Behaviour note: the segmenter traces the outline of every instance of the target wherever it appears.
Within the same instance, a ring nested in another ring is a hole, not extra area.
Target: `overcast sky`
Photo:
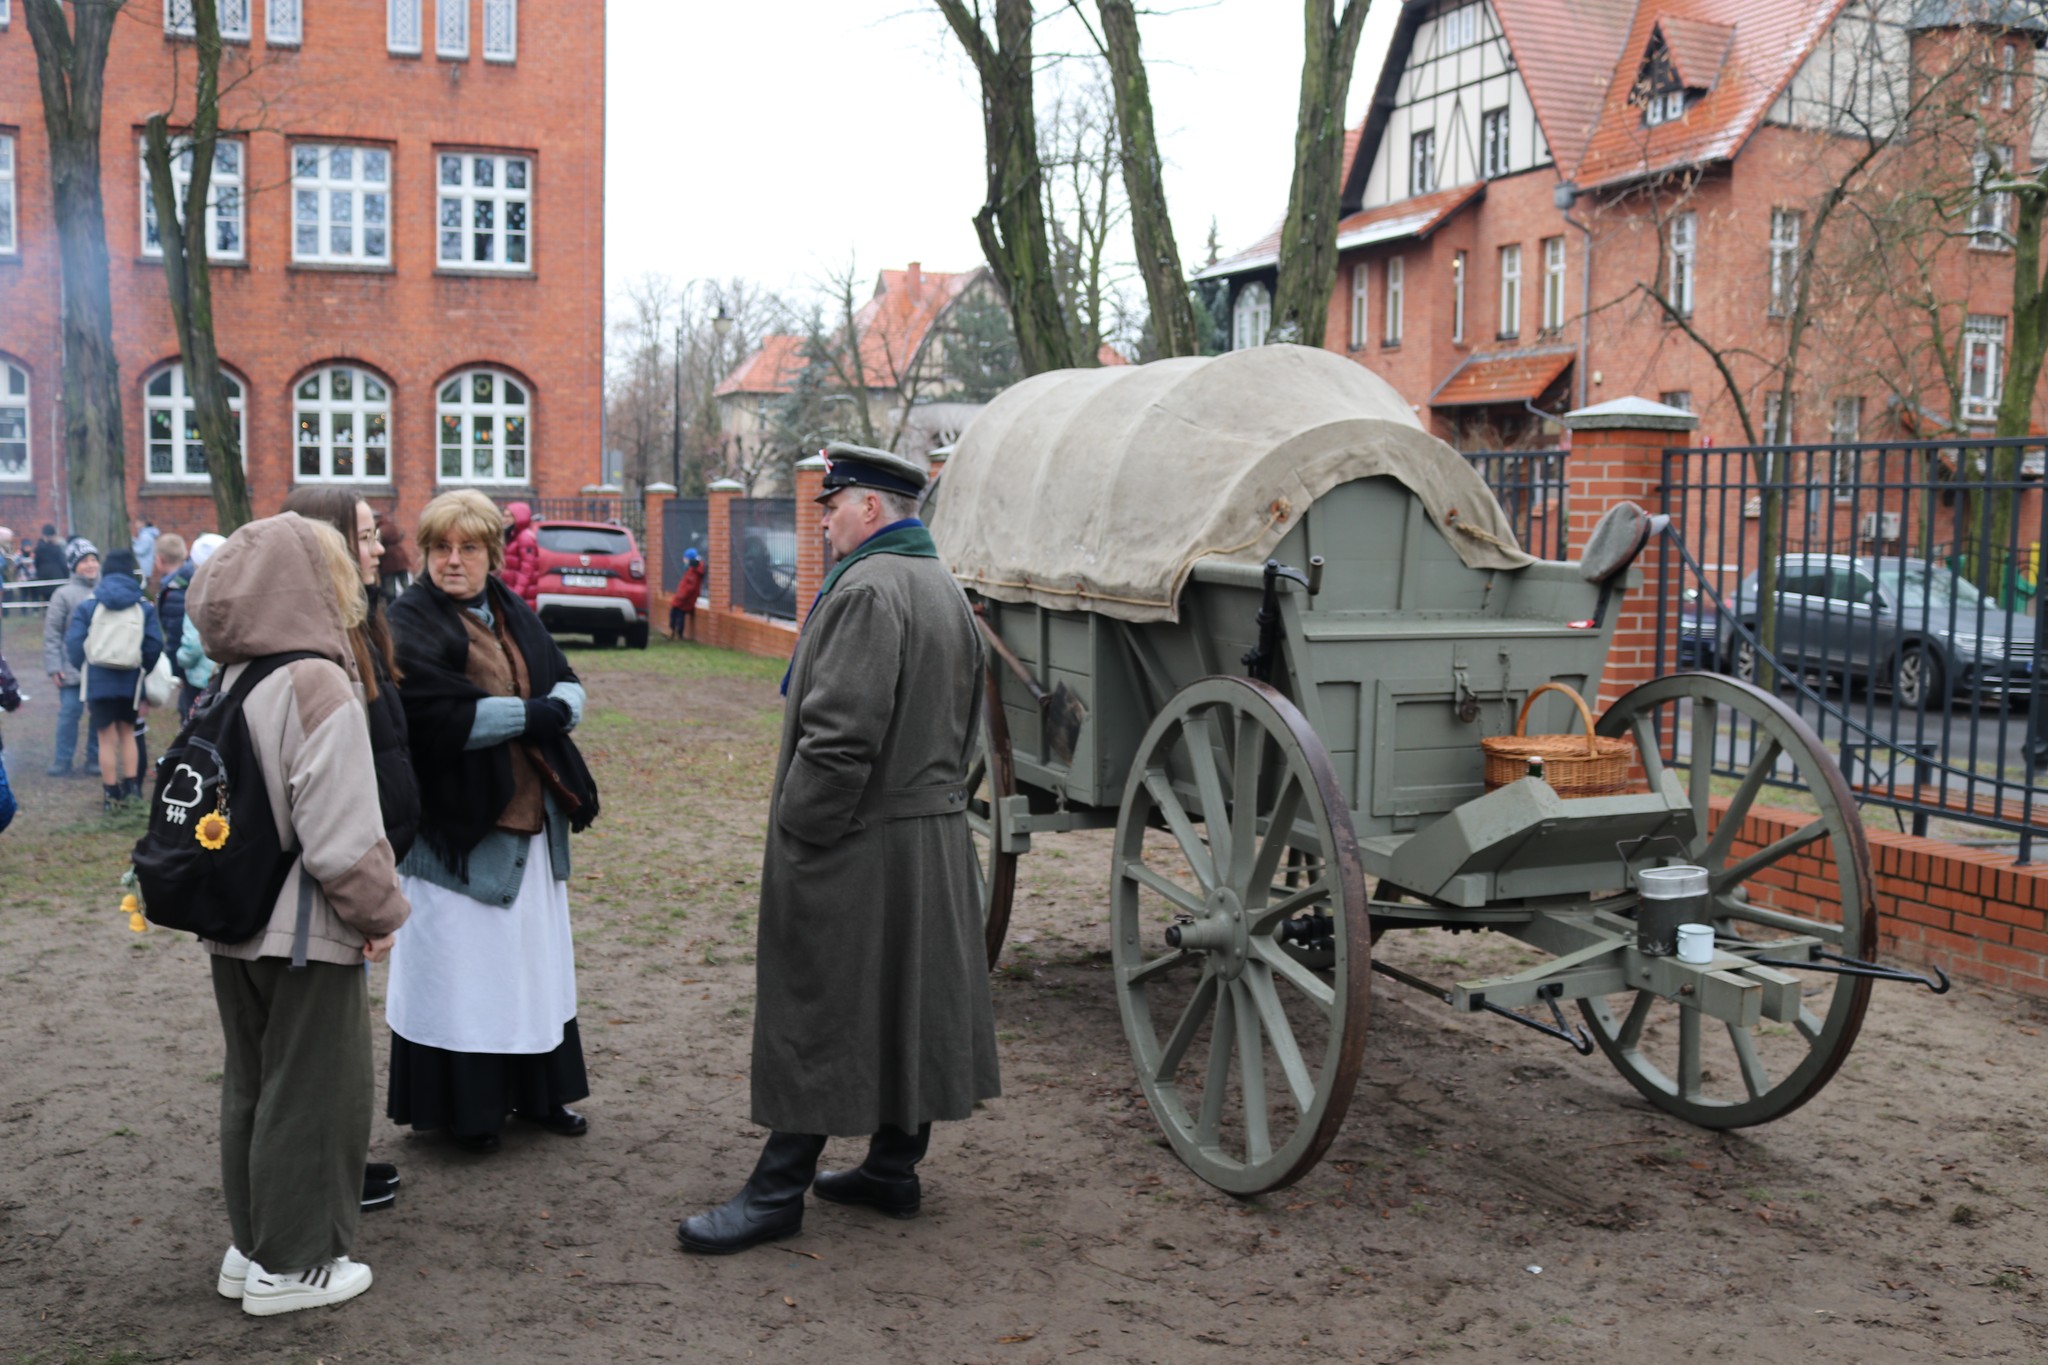
[[[606,275],[611,298],[636,275],[743,277],[798,294],[853,256],[863,276],[916,259],[932,270],[971,269],[983,260],[970,222],[983,194],[983,151],[977,81],[934,6],[913,0],[609,0],[608,13]],[[1301,0],[1159,0],[1140,20],[1175,227],[1185,264],[1197,263],[1213,216],[1226,252],[1266,233],[1286,207],[1301,56]],[[1378,0],[1369,15],[1346,123],[1356,122],[1369,98],[1399,5]],[[1039,0],[1038,51],[1086,50],[1086,39],[1060,0]]]

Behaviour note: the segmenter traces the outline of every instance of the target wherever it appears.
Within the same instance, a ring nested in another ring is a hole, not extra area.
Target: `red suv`
[[[645,561],[630,529],[613,523],[552,520],[536,523],[539,576],[534,605],[541,620],[552,632],[589,633],[595,646],[610,648],[623,636],[630,647],[646,649],[649,635],[649,600]]]

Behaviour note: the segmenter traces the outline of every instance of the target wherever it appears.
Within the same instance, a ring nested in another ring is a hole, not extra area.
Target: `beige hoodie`
[[[246,698],[244,712],[280,838],[300,853],[263,933],[239,945],[205,944],[210,952],[242,959],[292,956],[301,879],[310,875],[315,884],[308,942],[308,959],[346,965],[362,962],[363,937],[397,930],[409,914],[382,826],[366,712],[331,579],[310,523],[290,512],[240,527],[201,567],[188,590],[187,610],[209,654],[223,669],[221,687],[231,687],[252,659],[290,651],[312,651],[323,657],[296,661],[264,678]]]

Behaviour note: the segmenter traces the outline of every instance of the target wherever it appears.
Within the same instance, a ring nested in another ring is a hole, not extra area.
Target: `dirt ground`
[[[1246,1203],[1215,1192],[1176,1161],[1140,1103],[1109,980],[1104,929],[1107,856],[1099,836],[1046,839],[1024,860],[1010,948],[994,985],[1006,1094],[934,1137],[923,1217],[907,1224],[813,1201],[801,1237],[729,1259],[690,1258],[675,1249],[673,1223],[735,1189],[761,1137],[746,1117],[752,906],[777,712],[773,667],[711,651],[658,646],[646,655],[577,653],[595,704],[581,737],[607,795],[606,818],[578,843],[572,892],[592,1131],[576,1142],[523,1128],[486,1159],[378,1122],[372,1152],[404,1169],[397,1208],[366,1217],[357,1251],[378,1277],[368,1296],[339,1308],[255,1321],[210,1287],[227,1236],[214,1145],[220,1044],[202,957],[189,938],[127,931],[112,882],[138,827],[103,828],[93,783],[45,780],[52,697],[4,721],[8,759],[28,809],[0,845],[0,1360],[12,1362],[558,1360],[1221,1361],[1434,1360],[2048,1361],[2048,1112],[2041,1063],[2048,1006],[1959,987],[1948,996],[1882,985],[1848,1065],[1812,1103],[1770,1126],[1717,1136],[1652,1111],[1607,1063],[1503,1022],[1462,1016],[1377,978],[1364,1078],[1346,1125],[1322,1165],[1292,1188]],[[1392,934],[1380,949],[1391,961],[1438,977],[1471,940]],[[827,1163],[857,1161],[859,1144],[835,1140]]]

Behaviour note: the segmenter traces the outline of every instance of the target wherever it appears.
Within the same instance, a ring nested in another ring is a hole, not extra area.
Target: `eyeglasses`
[[[480,543],[468,541],[452,545],[446,542],[437,543],[429,549],[430,555],[440,558],[459,557],[466,559],[473,559],[485,557],[487,553],[486,547]]]
[[[375,529],[368,532],[359,533],[356,538],[358,544],[362,546],[381,546],[381,541]]]

